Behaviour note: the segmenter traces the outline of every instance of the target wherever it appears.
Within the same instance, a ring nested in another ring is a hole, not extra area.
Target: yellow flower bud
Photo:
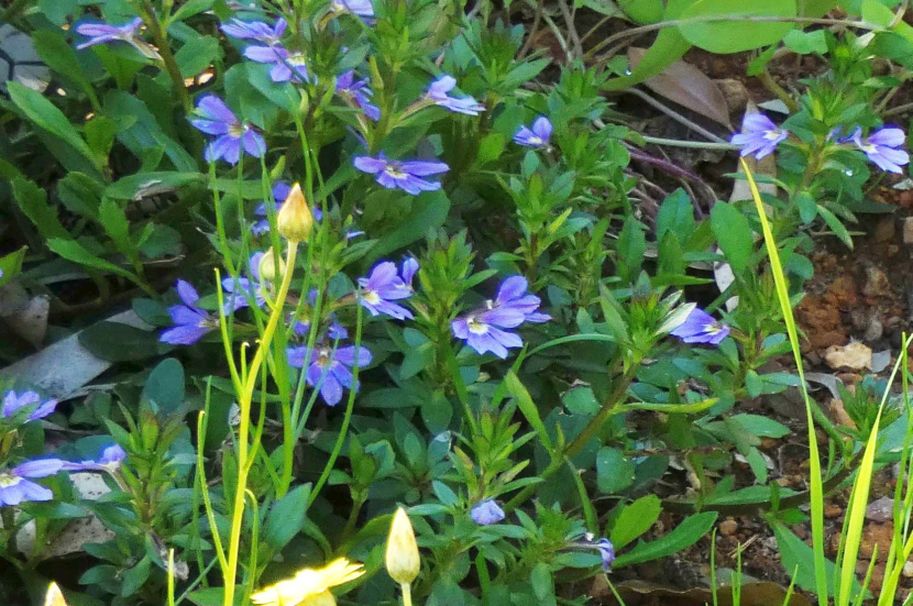
[[[410,584],[418,575],[420,571],[420,557],[413,528],[406,511],[400,506],[395,513],[391,524],[386,548],[385,565],[389,576],[399,584]]]
[[[277,215],[277,227],[280,235],[291,241],[305,241],[313,229],[314,218],[298,183],[295,183],[286,199],[283,203]]]
[[[45,597],[44,606],[67,606],[65,599],[58,585],[52,582],[49,586]]]
[[[279,268],[276,267],[276,255],[271,247],[261,256],[258,266],[258,271],[261,281],[279,281],[286,271],[286,265],[284,259],[279,254]]]

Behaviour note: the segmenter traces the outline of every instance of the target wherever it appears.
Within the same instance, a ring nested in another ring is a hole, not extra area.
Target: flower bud
[[[386,548],[385,565],[389,576],[399,584],[410,584],[418,575],[420,571],[420,557],[413,528],[406,511],[400,506],[395,513],[391,524]]]
[[[67,606],[67,603],[58,585],[52,582],[49,586],[45,597],[44,606]]]
[[[271,247],[259,258],[258,271],[261,281],[279,281],[286,271],[286,265],[280,254],[279,259],[279,266],[277,271],[276,262],[276,255]]]
[[[305,241],[313,229],[314,218],[298,183],[295,183],[286,199],[283,203],[277,215],[277,227],[280,234],[290,241]]]

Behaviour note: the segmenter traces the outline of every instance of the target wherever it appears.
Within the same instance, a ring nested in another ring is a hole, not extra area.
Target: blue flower
[[[66,461],[62,462],[61,469],[65,471],[76,472],[98,471],[101,472],[114,473],[120,466],[127,455],[123,448],[119,444],[114,444],[103,449],[97,459],[77,462]]]
[[[484,307],[454,319],[451,323],[451,330],[456,338],[465,340],[467,344],[479,354],[491,352],[502,359],[507,358],[508,348],[522,347],[522,339],[515,333],[504,329],[515,329],[525,322],[542,323],[552,319],[549,315],[538,312],[541,301],[539,297],[526,293],[528,286],[526,279],[520,276],[513,276],[503,282],[494,301],[488,300]]]
[[[385,314],[397,319],[413,319],[412,311],[392,302],[410,297],[413,293],[412,283],[413,277],[418,268],[416,259],[410,258],[403,262],[402,275],[398,274],[396,266],[393,262],[388,261],[377,264],[367,278],[363,277],[358,280],[359,288],[358,299],[360,303],[373,316],[380,314]]]
[[[310,350],[305,346],[287,348],[289,365],[296,368],[302,368],[307,366],[306,377],[307,384],[319,389],[321,396],[327,405],[334,406],[341,401],[344,389],[351,389],[357,391],[358,387],[350,369],[357,364],[360,368],[371,363],[372,357],[370,351],[364,347],[347,346],[336,349],[326,345]]]
[[[264,22],[256,21],[249,22],[238,19],[233,19],[228,23],[222,25],[221,28],[224,33],[237,39],[254,40],[268,45],[277,44],[281,39],[285,33],[287,26],[286,20],[279,18],[273,27]]]
[[[551,122],[544,116],[539,116],[533,123],[530,128],[524,125],[519,128],[513,138],[516,143],[523,146],[535,148],[541,148],[548,147],[553,128]]]
[[[861,136],[861,128],[857,128],[850,138],[860,150],[864,152],[869,160],[885,171],[894,173],[903,174],[902,166],[909,163],[909,154],[900,148],[906,143],[906,137],[903,130],[895,127],[878,129],[863,140]]]
[[[222,279],[222,287],[227,296],[224,306],[226,314],[230,313],[249,306],[250,299],[255,301],[256,305],[261,308],[265,305],[265,299],[262,282],[259,273],[259,266],[264,253],[256,252],[249,258],[248,267],[248,277],[240,276],[236,278],[228,277]]]
[[[363,111],[366,116],[371,120],[376,121],[380,119],[380,109],[375,105],[371,103],[371,98],[373,93],[368,86],[368,81],[365,79],[356,80],[354,70],[349,70],[338,77],[336,83],[336,93]]]
[[[421,177],[444,173],[449,170],[447,164],[440,162],[418,161],[396,161],[388,160],[382,152],[378,157],[360,156],[354,158],[354,166],[360,171],[374,175],[377,183],[388,189],[394,189],[398,188],[410,194],[415,195],[423,191],[435,191],[441,189],[441,183],[426,180]]]
[[[258,236],[268,233],[270,228],[268,217],[266,202],[262,202],[255,209],[254,213],[256,217],[260,217],[250,229],[253,234]],[[272,195],[275,206],[274,206],[276,213],[280,209],[282,204],[288,196],[291,190],[291,186],[286,181],[276,181],[272,188]],[[314,209],[316,219],[320,209]]]
[[[375,15],[374,7],[371,0],[333,0],[332,5],[332,9],[339,13],[351,13],[360,17],[368,23],[372,22]]]
[[[777,146],[788,137],[788,132],[780,128],[763,114],[756,112],[750,112],[745,114],[742,125],[742,131],[734,135],[731,139],[731,143],[740,147],[740,155],[745,156],[754,154],[756,159],[760,159],[774,152]]]
[[[122,25],[112,25],[96,22],[84,22],[75,26],[76,33],[86,37],[85,41],[77,45],[76,49],[81,50],[92,46],[116,42],[125,42],[131,45],[146,57],[156,59],[161,58],[156,49],[140,38],[139,31],[143,24],[143,20],[138,17]]]
[[[489,525],[499,523],[505,518],[505,514],[502,508],[492,499],[488,499],[479,502],[472,507],[470,512],[470,516],[473,521],[480,525]]]
[[[459,98],[449,96],[448,92],[452,90],[456,85],[456,81],[452,76],[444,75],[435,80],[429,87],[425,96],[435,104],[454,112],[472,116],[476,116],[487,108],[472,97],[468,96]]]
[[[249,46],[244,52],[244,56],[258,63],[271,65],[270,76],[273,81],[278,83],[287,82],[302,83],[308,81],[309,75],[305,63],[305,57],[303,53],[297,51],[293,52],[278,44],[274,44],[270,46]]]
[[[720,322],[699,308],[695,307],[681,324],[672,330],[670,334],[679,338],[685,343],[694,344],[704,344],[717,345],[730,334],[730,328],[725,324]]]
[[[198,341],[209,332],[217,328],[219,322],[207,312],[198,307],[196,303],[199,298],[197,291],[187,282],[183,280],[178,280],[176,288],[182,303],[169,307],[169,312],[174,326],[161,334],[160,341],[175,345],[190,345]]]
[[[4,419],[8,419],[12,417],[17,416],[24,411],[28,412],[26,420],[31,421],[40,419],[46,417],[55,411],[57,400],[51,399],[42,402],[40,395],[33,391],[26,391],[17,395],[16,391],[10,390],[4,395],[2,406],[0,413]]]
[[[14,506],[26,502],[32,502],[49,501],[53,499],[52,491],[30,480],[54,475],[61,470],[64,462],[59,459],[39,459],[25,462],[5,472],[0,472],[0,506]]]
[[[202,97],[197,104],[196,117],[191,118],[191,124],[199,130],[216,138],[207,145],[205,155],[206,161],[213,162],[221,158],[233,165],[238,162],[242,147],[248,155],[259,158],[267,151],[264,139],[250,124],[241,122],[219,97],[210,94]]]

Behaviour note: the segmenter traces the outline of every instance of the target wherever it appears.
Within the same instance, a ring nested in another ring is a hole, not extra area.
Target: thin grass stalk
[[[800,380],[800,386],[806,408],[806,417],[808,429],[810,475],[809,484],[814,567],[815,571],[816,594],[820,606],[828,606],[828,597],[826,563],[825,554],[823,479],[811,403],[806,384],[797,330],[789,296],[787,279],[783,270],[777,246],[767,217],[762,198],[750,168],[743,158],[741,164],[746,176],[762,229],[765,244],[780,306]]]

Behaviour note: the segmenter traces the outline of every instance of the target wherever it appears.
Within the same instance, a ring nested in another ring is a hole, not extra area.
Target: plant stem
[[[538,475],[543,482],[553,475],[564,465],[566,460],[572,458],[583,449],[612,415],[618,406],[623,403],[627,390],[634,378],[640,364],[632,364],[620,377],[615,387],[603,404],[598,413],[594,416],[577,436],[558,453],[552,453],[551,463]],[[527,486],[513,497],[504,507],[505,513],[509,513],[535,493],[539,484],[532,484]]]
[[[408,583],[402,583],[401,586],[402,592],[403,606],[412,606],[411,589],[411,585]]]
[[[641,137],[645,142],[658,145],[663,145],[673,147],[730,151],[739,150],[739,147],[730,143],[691,141],[665,138],[642,135]]]
[[[145,23],[158,49],[159,54],[162,59],[162,63],[172,82],[174,92],[180,100],[186,114],[190,114],[193,108],[179,68],[170,47],[167,35],[150,2],[145,0],[144,5],[146,16]]]
[[[718,143],[727,143],[723,138],[708,130],[667,106],[639,89],[633,87],[623,91],[639,97],[650,105],[662,112],[674,120],[709,139]]]
[[[238,437],[237,482],[235,489],[228,552],[228,564],[223,574],[225,584],[223,606],[234,606],[234,595],[240,549],[240,537],[242,529],[250,457],[249,452],[250,415],[252,400],[260,369],[271,344],[284,309],[284,305],[292,279],[298,247],[298,241],[289,241],[286,262],[286,268],[274,306],[254,357],[246,373],[243,393],[239,394],[239,413],[240,417]]]

